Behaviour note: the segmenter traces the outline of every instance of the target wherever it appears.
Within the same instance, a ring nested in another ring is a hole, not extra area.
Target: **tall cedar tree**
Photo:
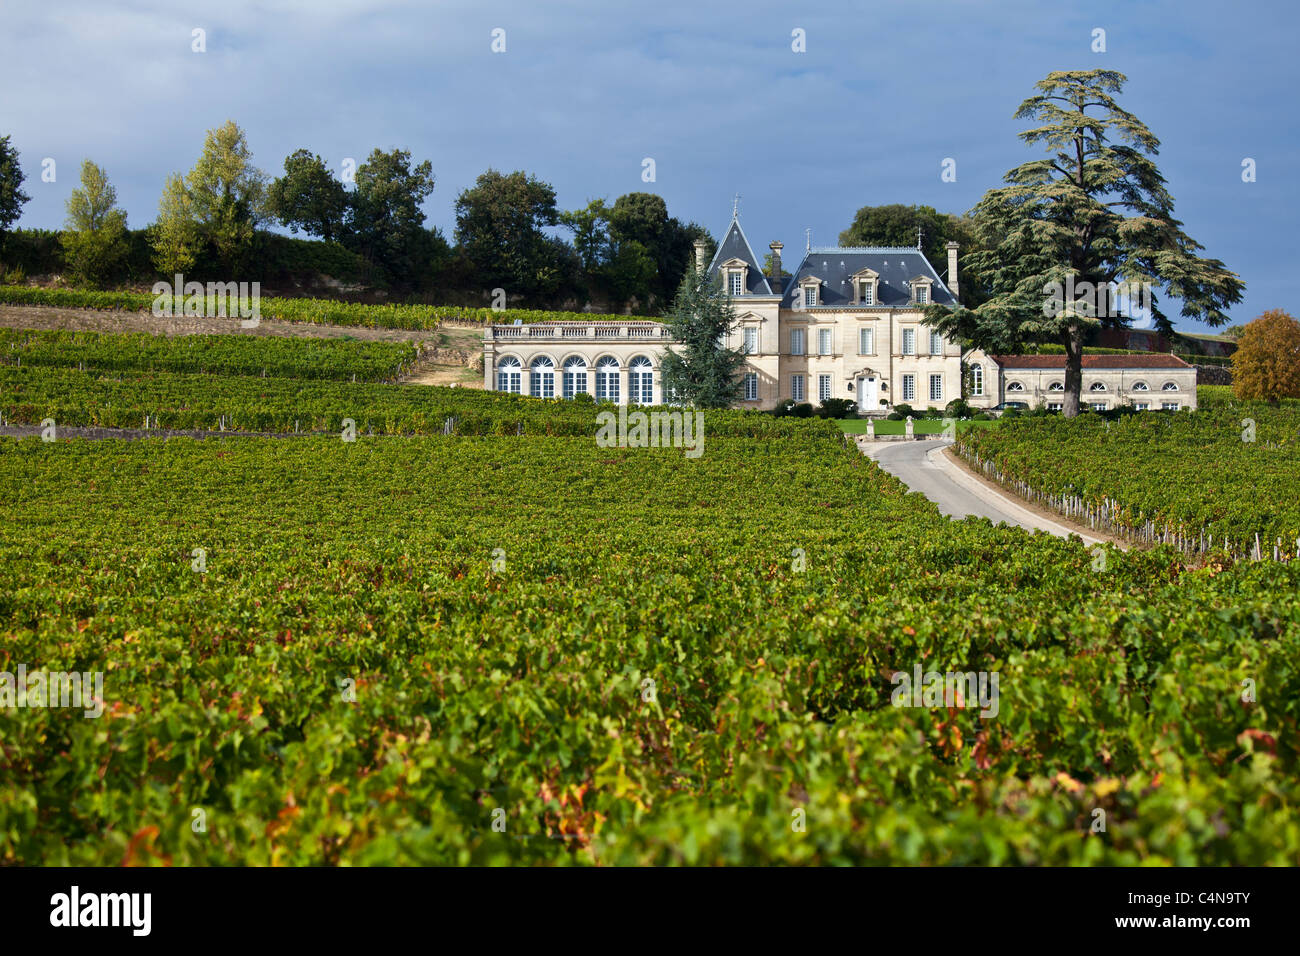
[[[718,280],[710,281],[707,273],[696,269],[692,262],[677,292],[671,308],[663,320],[675,344],[667,349],[661,360],[661,374],[665,398],[697,408],[727,408],[739,400],[743,385],[740,373],[746,362],[742,351],[725,347],[726,336],[738,325],[733,302]]]
[[[1237,349],[1232,358],[1233,389],[1238,398],[1276,402],[1283,398],[1300,398],[1300,323],[1283,310],[1270,310],[1245,326],[1240,336]]]
[[[989,352],[1014,351],[1029,343],[1060,343],[1067,353],[1063,415],[1073,417],[1080,411],[1082,346],[1091,326],[1123,327],[1133,319],[1105,306],[1110,297],[1088,295],[1086,283],[1099,287],[1137,283],[1151,291],[1150,308],[1157,329],[1168,334],[1173,326],[1160,310],[1153,290],[1158,287],[1183,302],[1182,313],[1216,327],[1228,321],[1223,308],[1240,300],[1245,284],[1220,261],[1196,256],[1201,246],[1182,231],[1162,175],[1150,158],[1158,153],[1159,140],[1134,116],[1121,108],[1111,94],[1120,92],[1127,78],[1115,71],[1054,71],[1036,85],[1040,93],[1023,102],[1015,115],[1041,124],[1018,135],[1027,144],[1043,144],[1049,155],[1012,169],[1004,178],[1009,185],[988,191],[974,211],[980,249],[970,258],[992,294],[975,308],[931,306],[926,311],[926,323],[951,337],[963,339]],[[1055,298],[1052,283],[1077,291]]]

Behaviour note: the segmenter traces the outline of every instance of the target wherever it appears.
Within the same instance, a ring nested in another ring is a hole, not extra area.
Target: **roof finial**
[[[735,193],[733,200],[733,221],[738,220],[738,210],[739,202],[741,197],[739,193]]]
[[[805,228],[806,240],[806,252],[811,250],[811,228]]]
[[[923,237],[924,231],[922,226],[918,224],[917,229],[917,249],[921,250],[923,246]]]

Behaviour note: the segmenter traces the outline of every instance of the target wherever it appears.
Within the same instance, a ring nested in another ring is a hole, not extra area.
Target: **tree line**
[[[259,272],[276,225],[318,241],[335,254],[310,256],[314,262],[353,259],[358,284],[399,294],[449,294],[490,297],[499,289],[512,305],[548,306],[595,301],[607,309],[654,310],[669,301],[692,258],[695,239],[715,242],[702,226],[672,217],[662,196],[640,192],[592,200],[580,210],[560,210],[553,186],[528,173],[487,170],[455,202],[456,225],[451,241],[427,222],[421,207],[436,187],[431,162],[414,160],[408,149],[375,150],[349,171],[345,183],[320,156],[301,148],[284,159],[283,174],[272,179],[254,164],[245,133],[231,120],[208,132],[194,168],[166,177],[155,221],[144,230],[130,231],[106,171],[89,159],[82,163],[80,184],[68,198],[66,227],[58,237],[66,278],[75,284],[100,288],[131,279],[138,281],[177,273],[228,280]],[[14,223],[27,199],[17,155],[7,136],[0,139],[0,264]]]

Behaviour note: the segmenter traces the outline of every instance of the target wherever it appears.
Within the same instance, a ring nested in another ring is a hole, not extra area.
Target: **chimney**
[[[950,240],[946,245],[948,257],[947,285],[954,298],[959,297],[958,272],[958,255],[959,243]]]
[[[779,241],[774,241],[769,244],[771,252],[771,273],[770,277],[779,280],[782,275],[781,251],[784,245]]]
[[[705,255],[707,245],[704,240],[698,238],[694,241],[695,259],[695,263],[697,271],[702,271],[706,268]]]

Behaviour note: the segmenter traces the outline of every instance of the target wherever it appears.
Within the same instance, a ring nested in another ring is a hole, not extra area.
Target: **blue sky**
[[[245,129],[258,166],[275,176],[291,151],[306,146],[338,167],[346,156],[361,162],[373,147],[404,148],[431,162],[438,182],[425,211],[450,238],[455,196],[487,168],[524,169],[555,185],[561,209],[644,189],[663,195],[672,214],[721,234],[739,192],[742,225],[760,257],[774,238],[796,262],[811,228],[813,245],[832,244],[860,205],[921,202],[952,213],[967,210],[1012,167],[1035,155],[1018,140],[1014,109],[1052,69],[1111,68],[1130,78],[1121,101],[1162,139],[1159,161],[1188,232],[1247,281],[1246,299],[1231,312],[1238,323],[1270,308],[1298,308],[1288,282],[1295,275],[1298,137],[1295,115],[1297,4],[1285,2],[939,2],[850,3],[549,0],[223,0],[211,3],[5,0],[0,45],[0,135],[11,133],[28,177],[22,227],[59,228],[83,157],[105,166],[134,228],[152,222],[165,175],[192,167],[206,131],[231,117]],[[206,30],[206,53],[191,52],[193,29]],[[945,158],[956,160],[957,182],[940,181]],[[1242,182],[1242,160],[1255,159],[1257,181]],[[56,160],[56,181],[40,181],[45,157]],[[1093,52],[1093,30],[1105,29],[1106,53]],[[505,30],[505,53],[490,49],[495,28]],[[646,157],[655,160],[656,182],[641,181]],[[804,30],[806,53],[792,50],[794,29]]]

